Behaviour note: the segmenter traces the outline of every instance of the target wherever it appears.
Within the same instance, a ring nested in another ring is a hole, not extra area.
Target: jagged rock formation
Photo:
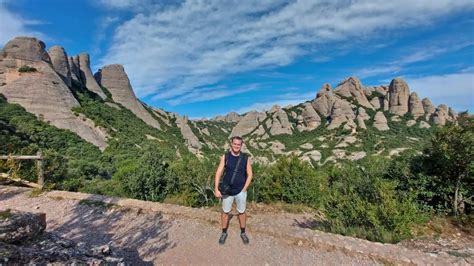
[[[262,120],[266,118],[265,114],[260,113],[256,111],[251,111],[246,114],[237,124],[232,130],[232,131],[229,137],[236,136],[242,136],[246,135],[250,133],[259,126],[259,122],[264,121]]]
[[[270,134],[272,135],[276,135],[287,134],[292,135],[292,126],[285,111],[278,107],[278,109],[274,111],[273,115],[272,116],[272,122],[273,120],[270,130]]]
[[[34,114],[40,119],[50,123],[59,128],[71,130],[87,141],[93,144],[101,149],[105,149],[107,134],[101,129],[94,126],[93,122],[85,118],[78,117],[70,110],[74,107],[80,106],[78,102],[74,97],[67,86],[51,66],[49,57],[45,50],[45,44],[35,38],[20,37],[8,42],[2,52],[2,57],[0,63],[0,83],[6,84],[0,87],[0,93],[4,95],[9,102],[19,104],[29,112]],[[17,70],[24,65],[37,69],[33,72],[21,73]],[[45,57],[47,61],[41,60]]]
[[[352,121],[352,123],[354,118],[355,120],[355,115],[349,102],[346,101],[341,99],[337,99],[334,103],[334,104],[331,111],[331,116],[330,114],[331,121],[328,127],[327,128],[329,129],[333,129],[337,128],[341,125],[346,122]]]
[[[74,81],[77,85],[82,86],[83,86],[81,78],[81,75],[79,67],[79,57],[77,56],[72,56],[74,57],[69,57],[68,60],[71,73],[71,79],[73,83]]]
[[[390,113],[397,115],[403,115],[407,113],[409,109],[408,106],[408,102],[410,91],[409,93],[409,88],[405,81],[399,78],[396,78],[391,81],[389,88],[389,109]]]
[[[315,110],[325,117],[327,117],[331,115],[332,106],[333,106],[335,99],[332,92],[330,84],[325,83],[317,94],[315,99],[312,103],[313,106]]]
[[[185,115],[185,117],[176,116],[176,124],[180,130],[183,137],[184,138],[189,151],[197,155],[200,154],[200,150],[202,147],[202,145],[197,137],[192,131],[191,127],[188,124],[188,119]]]
[[[225,122],[229,122],[231,123],[238,122],[242,119],[241,118],[236,112],[231,112],[224,116],[217,116],[211,120],[214,120],[212,121]]]
[[[380,112],[377,112],[374,118],[374,127],[378,129],[380,131],[389,130],[390,128],[388,127],[387,120],[383,113],[384,112],[378,111]]]
[[[107,97],[99,85],[94,77],[90,68],[90,61],[89,54],[85,53],[82,53],[78,55],[79,61],[80,76],[82,83],[86,88],[95,93],[104,100],[108,98]]]
[[[442,104],[438,106],[438,107],[434,113],[433,116],[433,120],[434,124],[438,125],[443,126],[445,125],[447,121],[451,121],[450,116],[449,118],[448,108],[446,105]]]
[[[420,101],[416,92],[412,92],[410,95],[409,100],[409,111],[413,116],[416,119],[424,115],[425,112],[423,106],[422,102]]]
[[[171,126],[170,119],[170,115],[169,117],[168,113],[161,109],[157,108],[152,108],[154,112],[158,115],[163,122],[165,122],[166,125]]]
[[[59,74],[68,87],[71,87],[71,71],[70,69],[67,55],[63,47],[57,46],[52,46],[48,51],[54,70]]]
[[[373,107],[369,102],[367,99],[365,94],[362,88],[360,80],[354,77],[350,77],[338,85],[334,91],[334,93],[335,93],[343,97],[349,98],[353,98],[356,102],[363,106],[367,108],[373,109]]]
[[[127,75],[124,70],[123,66],[118,64],[114,64],[105,66],[98,71],[95,75],[95,77],[100,84],[104,87],[108,89],[112,95],[112,99],[116,102],[121,104],[128,109],[132,111],[135,115],[141,119],[150,126],[160,129],[160,125],[145,108],[142,103],[138,101],[134,93]]]
[[[20,60],[33,61],[44,61],[49,63],[51,62],[50,58],[48,54],[45,50],[45,43],[35,38],[29,37],[17,37],[11,40],[4,46],[3,51],[3,58],[12,58]]]
[[[304,103],[304,109],[301,115],[302,116],[302,120],[305,124],[302,126],[300,131],[305,130],[311,131],[312,130],[318,127],[321,123],[321,119],[320,117],[314,109],[311,103]]]

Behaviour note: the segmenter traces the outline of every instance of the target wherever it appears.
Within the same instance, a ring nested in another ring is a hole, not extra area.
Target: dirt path
[[[407,250],[395,245],[387,245],[315,231],[305,228],[311,221],[311,216],[300,214],[264,214],[250,213],[248,231],[251,241],[250,245],[243,245],[240,239],[238,222],[236,218],[232,219],[226,244],[221,247],[217,242],[220,233],[218,220],[219,214],[215,209],[196,209],[173,205],[114,198],[78,193],[52,191],[32,198],[30,189],[0,186],[0,210],[11,209],[34,212],[45,212],[47,219],[47,231],[54,232],[77,242],[82,242],[89,245],[99,245],[108,244],[130,263],[136,264],[156,264],[201,265],[230,264],[234,265],[253,264],[277,264],[294,265],[306,264],[369,265],[390,262],[395,263],[436,264],[467,263],[455,257],[431,256],[420,252]],[[102,202],[113,204],[106,206]]]

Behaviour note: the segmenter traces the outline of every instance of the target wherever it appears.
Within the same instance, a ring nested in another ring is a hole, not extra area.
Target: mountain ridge
[[[96,122],[85,114],[70,111],[82,105],[73,92],[78,88],[89,91],[97,96],[98,101],[116,109],[125,108],[148,125],[166,134],[167,130],[179,131],[182,142],[190,152],[201,159],[206,153],[217,154],[228,147],[227,139],[231,136],[238,135],[245,137],[247,141],[244,150],[252,155],[256,154],[269,153],[265,156],[256,156],[256,160],[264,163],[273,161],[277,156],[294,154],[303,159],[319,163],[345,158],[357,159],[365,156],[370,149],[361,144],[365,135],[375,132],[392,132],[394,129],[408,131],[413,128],[424,130],[434,126],[442,126],[449,122],[455,122],[457,115],[453,109],[443,104],[435,107],[427,97],[421,100],[415,92],[411,92],[407,83],[402,78],[394,78],[389,85],[371,86],[365,87],[357,77],[350,77],[340,82],[333,90],[327,82],[321,86],[314,99],[292,106],[282,107],[275,105],[271,109],[259,112],[254,110],[240,115],[234,112],[208,119],[190,120],[184,116],[144,104],[135,95],[123,65],[116,64],[104,66],[93,75],[90,66],[90,58],[86,52],[70,57],[62,46],[53,46],[46,52],[46,45],[39,39],[28,37],[18,37],[8,42],[3,48],[0,63],[0,93],[4,95],[8,102],[18,103],[41,120],[47,121],[56,127],[71,130],[82,138],[103,150],[107,147],[113,131],[118,129],[99,127]],[[342,131],[345,136],[352,136],[357,140],[348,142],[338,136]],[[340,149],[360,145],[363,149],[350,152]],[[21,65],[36,68],[31,72],[19,72]],[[332,157],[324,151],[326,145],[331,149]],[[167,142],[149,134],[147,138]],[[304,135],[305,143],[295,140]],[[331,144],[325,143],[319,139],[330,140]],[[409,136],[416,138],[420,133]],[[293,140],[285,136],[294,136]],[[312,146],[312,149],[300,148]]]

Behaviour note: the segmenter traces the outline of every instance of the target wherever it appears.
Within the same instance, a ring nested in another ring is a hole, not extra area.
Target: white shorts
[[[237,206],[237,211],[240,213],[244,213],[246,209],[246,203],[247,193],[246,191],[242,191],[238,194],[233,196],[224,196],[222,199],[222,209],[224,213],[228,213],[231,211],[234,198]]]

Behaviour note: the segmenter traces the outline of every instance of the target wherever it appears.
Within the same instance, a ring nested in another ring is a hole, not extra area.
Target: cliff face
[[[67,129],[77,134],[82,138],[103,150],[106,146],[106,140],[107,134],[101,129],[94,126],[93,122],[87,119],[76,116],[70,109],[79,106],[79,102],[75,99],[63,77],[55,71],[50,57],[46,51],[44,43],[34,38],[20,37],[14,39],[7,43],[3,49],[0,61],[0,82],[4,86],[0,86],[0,93],[4,95],[9,102],[19,104],[29,112],[34,114],[40,119],[50,123],[58,128]]]
[[[116,102],[121,104],[128,109],[132,111],[135,115],[141,119],[146,123],[151,126],[155,128],[160,129],[160,125],[156,119],[152,117],[152,116],[138,100],[134,93],[128,77],[122,65],[116,64],[105,66],[98,71],[95,75],[96,81],[112,93],[112,99]]]

